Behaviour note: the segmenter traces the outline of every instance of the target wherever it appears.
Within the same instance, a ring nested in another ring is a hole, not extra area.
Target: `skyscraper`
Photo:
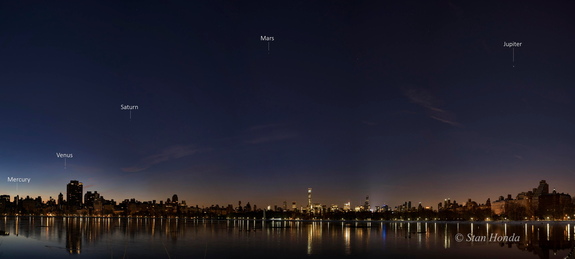
[[[76,180],[71,180],[69,184],[67,184],[67,200],[69,208],[73,210],[81,209],[82,205],[82,201],[83,185],[82,183]]]
[[[363,211],[370,211],[371,209],[369,201],[369,196],[366,196],[366,198],[363,209],[365,210]]]
[[[308,188],[308,208],[309,212],[311,212],[313,208],[312,205],[312,188]]]
[[[549,186],[546,182],[546,180],[541,180],[539,185],[537,189],[535,189],[534,194],[534,196],[539,196],[545,194],[549,194]]]

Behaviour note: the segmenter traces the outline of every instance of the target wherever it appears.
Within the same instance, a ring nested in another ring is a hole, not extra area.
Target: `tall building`
[[[533,197],[532,204],[533,208],[539,208],[539,197],[549,194],[549,186],[546,182],[546,180],[541,180],[539,185],[537,188],[533,188]]]
[[[534,189],[534,195],[537,196],[543,195],[545,194],[549,194],[549,186],[546,182],[546,180],[541,180],[539,185],[537,189]]]
[[[179,200],[177,194],[174,194],[172,197],[172,202],[174,203],[178,203]]]
[[[95,201],[100,199],[100,194],[96,191],[95,191],[92,193],[91,191],[87,191],[87,192],[84,196],[84,204],[86,208],[93,209]]]
[[[308,188],[308,208],[309,212],[311,212],[313,208],[312,201],[312,188]]]
[[[67,199],[68,205],[70,209],[81,209],[82,205],[82,201],[83,185],[82,183],[76,180],[71,180],[69,184],[67,184]]]
[[[365,201],[363,210],[366,211],[370,211],[371,207],[370,209],[369,196],[366,196],[366,200]]]

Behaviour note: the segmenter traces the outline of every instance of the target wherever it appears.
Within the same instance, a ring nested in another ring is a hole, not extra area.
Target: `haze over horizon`
[[[432,3],[278,2],[259,1],[244,3],[213,2],[205,3],[38,3],[32,6],[17,2],[3,3],[0,12],[0,177],[31,177],[29,184],[0,181],[0,194],[57,197],[71,179],[84,182],[84,191],[98,191],[107,199],[164,200],[176,194],[189,205],[209,206],[251,202],[259,207],[295,202],[300,206],[307,203],[306,188],[313,188],[313,203],[360,205],[369,194],[372,206],[386,204],[392,207],[408,202],[435,207],[446,198],[462,203],[469,198],[479,203],[537,188],[540,180],[546,180],[551,190],[575,195],[575,100],[574,3],[501,2],[491,5],[439,2]],[[522,42],[521,47],[504,47],[504,42]],[[121,105],[138,105],[138,110],[121,110]],[[65,163],[56,153],[73,154]],[[273,42],[261,41],[261,36],[275,37]]]

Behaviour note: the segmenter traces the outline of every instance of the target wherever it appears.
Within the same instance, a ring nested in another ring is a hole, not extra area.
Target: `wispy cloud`
[[[284,128],[284,124],[268,124],[264,125],[260,125],[254,126],[250,128],[246,131],[246,139],[244,142],[248,144],[257,144],[277,141],[289,139],[297,137],[297,133],[292,130]]]
[[[206,151],[206,149],[200,149],[190,145],[186,146],[180,145],[174,145],[166,148],[155,154],[147,156],[140,160],[140,162],[135,165],[121,169],[125,172],[137,172],[145,170],[154,165],[171,160],[180,158],[192,155],[201,152]]]
[[[249,144],[257,144],[282,140],[293,138],[297,135],[294,133],[286,132],[282,132],[284,133],[276,133],[269,135],[258,137],[246,140],[245,142]]]
[[[272,128],[277,128],[282,126],[285,124],[277,123],[272,123],[270,124],[266,124],[256,125],[251,127],[246,131],[258,131]]]
[[[409,98],[410,102],[417,104],[425,109],[428,117],[444,123],[459,127],[462,125],[457,122],[455,114],[449,111],[445,110],[441,108],[441,101],[433,95],[424,89],[420,89],[410,88],[405,91],[405,95]]]

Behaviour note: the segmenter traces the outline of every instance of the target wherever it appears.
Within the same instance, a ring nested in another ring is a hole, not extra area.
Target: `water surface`
[[[117,218],[12,217],[2,217],[0,221],[0,229],[10,233],[0,237],[0,258],[59,258],[73,256],[80,258],[229,258],[237,256],[245,258],[259,257],[264,258],[300,258],[304,257],[323,258],[463,258],[562,258],[568,254],[573,244],[575,225],[568,222],[512,222],[508,223],[434,222],[342,222],[336,221],[308,222],[286,221],[232,220],[223,221],[187,219]],[[494,241],[488,239],[499,236],[514,236],[516,240]]]

